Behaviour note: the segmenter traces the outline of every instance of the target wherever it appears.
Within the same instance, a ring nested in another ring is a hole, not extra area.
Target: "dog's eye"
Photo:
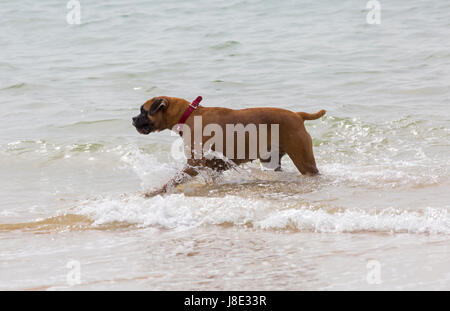
[[[147,113],[147,112],[143,107],[142,105],[140,109],[141,114],[146,115]]]

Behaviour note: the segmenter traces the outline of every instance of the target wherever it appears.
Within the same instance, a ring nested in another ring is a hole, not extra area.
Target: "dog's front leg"
[[[166,193],[171,189],[181,184],[186,182],[197,175],[198,175],[198,168],[195,167],[199,166],[197,162],[191,161],[188,160],[188,163],[183,170],[179,172],[168,182],[161,188],[156,190],[145,193],[144,196],[147,198]]]

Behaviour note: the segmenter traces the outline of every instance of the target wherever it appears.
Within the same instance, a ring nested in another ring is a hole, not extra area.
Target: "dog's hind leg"
[[[293,162],[296,167],[302,174],[307,175],[315,175],[319,173],[316,164],[313,152],[312,140],[310,135],[305,131],[301,133],[297,133],[291,138],[293,138],[285,149],[287,153]]]

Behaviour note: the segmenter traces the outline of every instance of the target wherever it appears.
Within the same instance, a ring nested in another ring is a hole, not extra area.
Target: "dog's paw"
[[[143,194],[144,198],[150,198],[158,195],[162,195],[166,193],[166,190],[164,186],[163,188],[159,189],[158,189],[151,191],[146,192]]]

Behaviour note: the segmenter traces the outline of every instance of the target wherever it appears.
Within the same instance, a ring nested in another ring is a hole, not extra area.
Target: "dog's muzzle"
[[[143,115],[141,114],[137,116],[132,118],[132,123],[140,134],[144,134],[146,135],[153,131],[155,128],[154,129],[154,124],[150,121],[146,115]]]

